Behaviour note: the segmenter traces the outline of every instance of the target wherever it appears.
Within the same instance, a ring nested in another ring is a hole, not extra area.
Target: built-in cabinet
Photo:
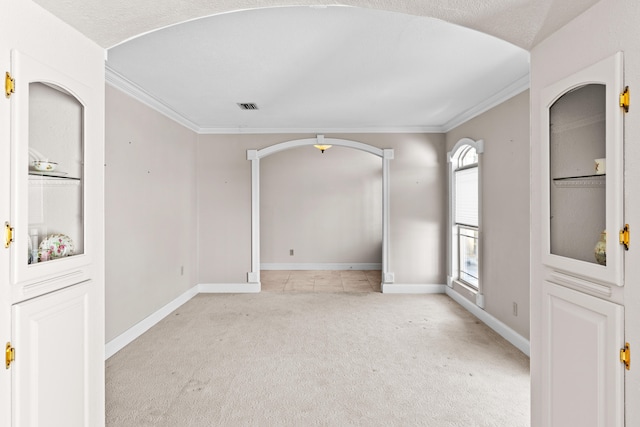
[[[10,103],[11,148],[10,187],[10,215],[5,224],[5,248],[10,251],[10,262],[1,269],[7,273],[10,290],[11,336],[6,349],[6,368],[11,372],[11,425],[94,426],[103,424],[104,386],[103,380],[104,352],[103,270],[100,265],[102,225],[102,179],[103,157],[101,87],[92,86],[75,70],[65,70],[64,64],[50,65],[21,50],[12,49],[10,66],[6,77],[7,97]]]
[[[624,351],[624,308],[619,290],[624,284],[624,264],[626,231],[624,219],[623,191],[624,173],[623,144],[624,91],[621,52],[545,88],[541,93],[542,167],[542,255],[543,268],[541,333],[543,417],[546,426],[563,426],[570,425],[612,427],[624,425]]]
[[[11,266],[12,297],[15,302],[43,294],[89,279],[92,257],[90,246],[85,245],[85,240],[92,225],[91,206],[86,206],[88,193],[87,180],[91,181],[91,165],[86,164],[84,155],[91,146],[85,143],[85,127],[92,123],[85,113],[93,91],[80,82],[20,51],[12,50],[12,75],[15,80],[15,93],[11,95],[12,123],[12,219],[11,226],[16,232],[12,243]]]
[[[13,370],[13,391],[12,426],[91,426],[91,406],[89,400],[93,394],[90,386],[92,347],[90,310],[91,306],[89,289],[94,283],[88,281],[12,305],[13,335],[13,344],[17,350],[17,356]]]

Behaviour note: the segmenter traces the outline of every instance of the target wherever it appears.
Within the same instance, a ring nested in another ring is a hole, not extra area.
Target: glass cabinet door
[[[549,129],[550,205],[550,252],[555,255],[595,263],[606,265],[606,253],[594,251],[599,239],[606,229],[606,143],[606,120],[605,116],[606,94],[606,86],[602,84],[586,84],[562,95],[549,109],[550,125]]]
[[[543,208],[543,263],[562,272],[607,284],[622,285],[623,246],[618,243],[619,230],[623,228],[623,139],[622,126],[624,113],[620,105],[620,94],[622,90],[622,54],[619,53],[543,90],[543,129],[548,129],[542,142],[543,156],[543,189],[545,204]]]
[[[32,81],[29,85],[29,159],[28,212],[29,250],[26,255],[28,264],[53,261],[66,257],[82,254],[84,249],[83,226],[83,137],[82,126],[83,106],[78,100],[60,87]]]
[[[15,92],[11,97],[12,127],[12,222],[14,238],[12,245],[12,279],[15,299],[20,300],[85,280],[88,276],[82,267],[91,263],[86,252],[85,232],[87,225],[86,211],[85,130],[85,107],[82,94],[89,92],[86,86],[18,51],[12,51],[12,73],[16,82]]]

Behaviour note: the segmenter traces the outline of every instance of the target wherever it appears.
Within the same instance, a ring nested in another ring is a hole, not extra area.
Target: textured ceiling
[[[290,131],[319,132],[364,131],[445,131],[526,88],[528,81],[528,49],[598,0],[442,0],[436,1],[348,0],[344,1],[300,0],[287,1],[277,0],[135,0],[39,0],[35,1],[104,47],[109,49],[107,80],[197,132],[267,132]],[[258,111],[241,111],[236,103],[257,102]],[[283,7],[288,4],[313,7]]]
[[[166,26],[209,15],[241,10],[275,6],[308,5],[342,5],[383,10],[436,18],[490,34],[524,48],[528,49],[597,2],[599,0],[340,0],[146,0],[34,0],[39,4],[105,48],[110,47],[137,36]]]

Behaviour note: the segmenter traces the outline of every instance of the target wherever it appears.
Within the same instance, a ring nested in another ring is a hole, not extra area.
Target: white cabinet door
[[[13,323],[13,345],[16,350],[15,360],[12,366],[13,412],[12,425],[24,427],[31,426],[89,426],[90,408],[89,395],[91,356],[91,317],[89,299],[89,281],[30,300],[16,304],[12,307]]]
[[[624,307],[620,305],[545,281],[543,286],[542,353],[542,377],[544,427],[565,427],[569,426],[592,427],[622,427],[624,423],[624,366],[620,361],[620,349],[624,347]]]
[[[623,56],[620,52],[547,87],[541,91],[541,132],[542,215],[542,262],[551,269],[604,285],[624,286],[624,247],[618,243],[619,231],[625,227],[623,212],[623,184],[624,172],[623,149],[623,123],[624,111],[620,106],[620,95],[623,90]],[[596,256],[596,244],[606,235],[606,250],[603,257],[600,248]]]
[[[85,230],[89,231],[95,227],[95,212],[86,204],[95,188],[85,184],[94,178],[101,165],[96,164],[91,156],[93,147],[86,143],[95,126],[90,113],[97,103],[94,90],[85,84],[21,51],[13,49],[11,53],[12,71],[15,78],[15,92],[11,97],[12,187],[12,215],[11,224],[14,228],[14,241],[11,246],[11,262],[12,302],[18,302],[91,278],[92,242],[86,242]],[[45,159],[57,165],[53,172],[38,170],[36,163]]]

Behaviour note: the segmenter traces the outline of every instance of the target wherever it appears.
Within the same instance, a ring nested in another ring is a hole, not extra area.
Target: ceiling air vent
[[[254,103],[238,103],[237,105],[243,110],[258,110],[258,106]]]

